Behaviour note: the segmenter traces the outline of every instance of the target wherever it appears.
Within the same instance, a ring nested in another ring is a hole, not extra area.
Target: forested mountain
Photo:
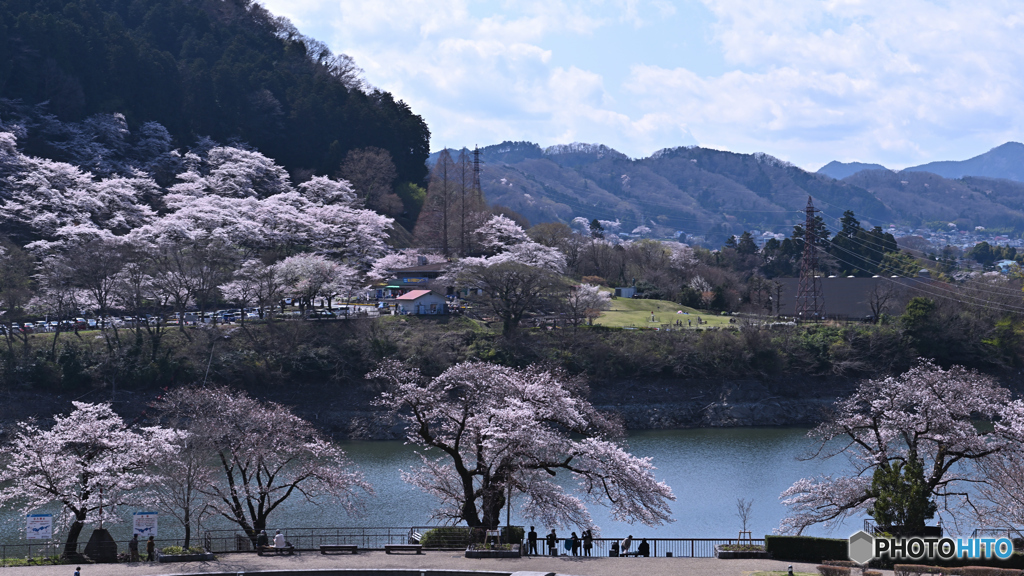
[[[931,172],[946,178],[954,179],[969,176],[1003,179],[1007,179],[1024,182],[1024,144],[1013,142],[1008,142],[978,156],[962,161],[939,161],[908,168],[903,171]]]
[[[878,164],[855,162],[846,163],[837,161],[832,161],[815,172],[826,175],[836,179],[843,179],[864,170],[887,170],[885,166]]]
[[[348,56],[331,54],[324,43],[302,36],[287,20],[275,17],[252,0],[0,0],[0,99],[4,99],[0,119],[28,130],[21,143],[26,154],[64,160],[50,144],[55,138],[42,132],[49,115],[61,122],[78,122],[98,114],[122,113],[133,133],[148,121],[164,125],[178,147],[187,147],[203,136],[222,143],[245,142],[286,167],[293,176],[303,180],[311,174],[334,175],[350,150],[375,147],[390,151],[399,180],[422,185],[427,173],[424,165],[429,149],[429,131],[423,120],[390,94],[364,86],[354,63]]]
[[[1024,184],[975,176],[954,180],[923,172],[894,172],[886,169],[862,170],[838,180],[824,173],[810,173],[766,154],[742,154],[696,147],[664,149],[647,158],[632,159],[604,145],[575,144],[554,146],[544,149],[530,142],[506,142],[481,149],[483,163],[481,183],[488,202],[510,208],[534,224],[542,222],[569,222],[578,217],[620,222],[618,231],[627,233],[642,225],[652,229],[654,235],[667,236],[681,230],[690,235],[705,235],[710,245],[719,245],[727,238],[749,229],[789,234],[793,224],[802,223],[808,195],[835,228],[844,210],[851,210],[870,227],[893,223],[917,226],[939,221],[957,221],[965,227],[982,226],[1024,230]]]
[[[568,222],[577,217],[620,222],[619,230],[627,233],[642,225],[652,229],[655,235],[670,235],[679,229],[693,235],[705,235],[719,243],[731,235],[751,229],[789,233],[793,224],[802,221],[808,196],[812,196],[818,206],[840,216],[844,210],[850,209],[867,222],[880,223],[888,217],[884,204],[863,189],[829,177],[810,173],[765,154],[746,155],[694,147],[662,150],[648,158],[634,160],[606,146],[579,144],[554,146],[544,150],[530,142],[507,142],[481,149],[483,162],[481,181],[488,203],[509,207],[533,223],[555,221]]]

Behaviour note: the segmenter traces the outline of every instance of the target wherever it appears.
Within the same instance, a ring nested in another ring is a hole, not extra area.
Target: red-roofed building
[[[447,313],[446,301],[444,297],[433,293],[431,290],[411,290],[395,299],[400,314],[426,315],[430,314],[434,315],[445,314]]]

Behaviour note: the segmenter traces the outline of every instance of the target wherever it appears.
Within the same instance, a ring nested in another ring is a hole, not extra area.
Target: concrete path
[[[534,557],[515,559],[467,559],[459,552],[427,552],[421,555],[403,554],[388,555],[383,552],[362,552],[356,555],[325,555],[315,552],[301,552],[294,556],[260,557],[250,553],[220,554],[217,561],[168,564],[141,563],[123,564],[95,564],[82,566],[82,576],[138,576],[211,573],[252,574],[282,570],[329,570],[352,569],[380,570],[397,569],[425,569],[538,573],[580,576],[748,576],[755,571],[786,571],[790,563],[771,560],[724,560],[701,558],[626,558]],[[0,576],[73,576],[75,565],[0,568]],[[794,571],[816,573],[815,564],[793,564]]]

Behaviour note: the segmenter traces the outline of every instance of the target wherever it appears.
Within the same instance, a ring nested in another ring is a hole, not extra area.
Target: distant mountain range
[[[1012,180],[1024,183],[1024,143],[1008,142],[978,156],[962,161],[941,161],[905,168],[902,172],[927,172],[951,179],[957,179],[969,176]],[[816,172],[837,179],[843,179],[864,170],[889,170],[884,165],[855,162],[847,163],[832,161]]]
[[[845,163],[837,161],[831,161],[816,172],[819,174],[823,174],[831,177],[835,179],[842,179],[864,170],[889,170],[884,166],[879,164],[875,164],[856,162]]]
[[[664,149],[646,158],[634,159],[602,144],[569,144],[543,148],[531,142],[505,142],[483,148],[481,183],[488,202],[516,210],[534,224],[542,222],[569,222],[576,217],[618,221],[626,234],[642,224],[652,228],[657,236],[669,236],[678,231],[705,237],[711,246],[747,229],[789,234],[793,224],[802,223],[808,195],[824,214],[827,224],[834,229],[845,210],[852,210],[865,225],[902,224],[916,226],[954,222],[962,229],[981,227],[1024,231],[1024,183],[1006,178],[1024,165],[1024,144],[1009,143],[969,161],[927,164],[959,179],[953,179],[924,171],[924,166],[895,173],[880,165],[832,162],[817,173],[808,172],[764,153],[742,154],[696,147]],[[1013,154],[1022,158],[1014,165]]]

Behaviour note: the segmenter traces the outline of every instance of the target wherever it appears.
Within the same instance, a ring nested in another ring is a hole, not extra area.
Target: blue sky
[[[543,146],[573,142],[602,143],[638,159],[663,148],[694,144],[745,153],[762,151],[813,171],[830,160],[877,162],[896,168],[932,161],[969,158],[1007,141],[1024,141],[1024,0],[945,1],[905,0],[366,0],[262,0],[269,11],[290,18],[301,32],[355,58],[370,84],[390,91],[424,117],[432,132],[432,149],[493,144],[506,140],[530,140]]]

